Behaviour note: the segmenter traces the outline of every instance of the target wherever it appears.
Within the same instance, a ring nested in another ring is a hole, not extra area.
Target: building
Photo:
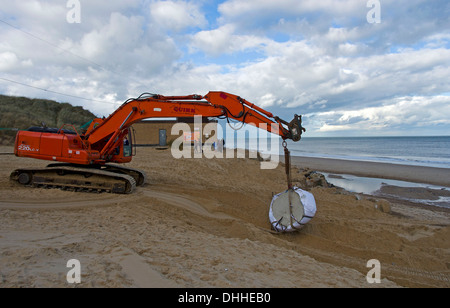
[[[132,126],[135,131],[135,142],[136,146],[166,146],[176,139],[183,135],[184,141],[189,142],[199,138],[200,134],[199,128],[195,127],[194,118],[177,118],[174,120],[147,120],[136,123]],[[208,136],[203,133],[202,139],[202,143],[209,139],[213,138],[213,143],[217,132],[217,120],[206,118],[202,118],[202,132],[204,132],[205,124],[213,125],[213,131],[212,136]],[[180,131],[180,133],[176,135],[171,134],[173,126],[178,123],[185,123],[189,125],[190,131]]]

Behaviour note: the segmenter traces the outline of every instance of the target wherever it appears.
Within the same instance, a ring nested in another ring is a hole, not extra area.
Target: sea
[[[350,160],[379,162],[408,165],[413,165],[446,168],[450,168],[450,136],[408,137],[304,137],[298,142],[288,141],[287,146],[293,156],[342,159]],[[277,143],[276,148],[271,148],[269,141],[267,148],[262,149],[258,144],[257,138],[247,138],[248,145],[245,147],[254,150],[259,150],[264,153],[273,153],[276,149],[281,155],[283,152],[281,142]]]

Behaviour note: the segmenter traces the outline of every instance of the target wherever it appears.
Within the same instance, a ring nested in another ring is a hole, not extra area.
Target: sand
[[[301,231],[290,234],[275,234],[269,229],[268,208],[273,194],[287,189],[283,165],[273,170],[261,170],[259,161],[251,159],[173,159],[169,151],[160,151],[149,148],[140,148],[130,167],[146,170],[150,182],[131,195],[93,194],[22,187],[8,181],[10,171],[18,167],[45,166],[45,162],[6,155],[0,155],[0,287],[177,287],[186,288],[209,287],[224,288],[295,287],[450,287],[450,214],[446,209],[390,203],[387,212],[379,211],[388,201],[368,196],[361,197],[336,188],[315,187],[310,190],[315,195],[318,211],[315,218]],[[67,262],[71,259],[78,259],[81,264],[81,284],[73,285],[67,283]],[[378,259],[381,265],[381,284],[369,284],[365,278],[369,270],[366,263],[371,259]],[[294,168],[293,180],[301,182],[302,174]],[[0,152],[8,152],[12,149],[1,148]]]

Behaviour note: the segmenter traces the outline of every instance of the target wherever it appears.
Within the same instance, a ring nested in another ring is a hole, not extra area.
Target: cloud
[[[205,94],[212,89],[231,92],[267,109],[283,118],[291,118],[293,113],[304,114],[305,124],[309,124],[308,134],[325,134],[360,132],[386,134],[419,130],[425,127],[437,134],[449,126],[446,112],[438,112],[448,107],[447,93],[450,86],[450,22],[448,18],[450,2],[443,0],[381,0],[381,24],[371,24],[366,21],[367,1],[353,0],[278,0],[225,0],[216,2],[179,0],[81,1],[81,24],[69,24],[66,19],[68,9],[64,0],[35,0],[13,1],[0,0],[2,7],[0,18],[21,30],[0,22],[0,73],[3,77],[38,87],[96,100],[89,101],[56,95],[10,83],[0,82],[0,93],[49,98],[85,106],[100,115],[108,115],[122,102],[143,92],[151,92],[169,95]]]
[[[450,96],[436,96],[432,97],[416,96],[399,98],[387,101],[381,106],[350,110],[321,112],[308,115],[308,122],[319,132],[330,132],[351,131],[354,133],[374,135],[382,133],[396,132],[403,131],[403,134],[412,127],[416,128],[411,133],[419,134],[420,130],[435,126],[439,126],[446,127],[450,126],[450,110],[446,109],[442,109],[442,105],[450,105]]]
[[[350,15],[362,10],[366,4],[361,5],[361,1],[349,0],[324,0],[320,1],[310,0],[299,1],[295,0],[281,0],[277,1],[265,0],[249,0],[245,1],[235,0],[225,2],[219,6],[219,12],[221,12],[224,20],[238,20],[243,19],[242,16],[247,16],[246,20],[255,18],[259,20],[270,18],[276,20],[280,18],[292,17],[296,17],[315,12],[319,12],[326,15],[341,16]]]
[[[190,27],[201,27],[206,25],[207,21],[198,4],[194,2],[180,1],[152,1],[149,6],[150,11],[150,15],[156,24],[166,29],[174,31],[180,31]]]
[[[270,42],[269,39],[252,35],[239,35],[234,33],[235,29],[233,25],[226,25],[216,29],[200,31],[191,37],[191,51],[200,50],[208,55],[215,56],[223,54],[230,54],[251,49],[261,49],[266,44]]]
[[[7,72],[5,71],[9,71],[15,68],[19,64],[19,60],[16,54],[11,52],[2,52],[4,53],[0,53],[0,71]]]
[[[156,31],[150,22],[142,15],[132,14],[136,0],[130,3],[128,8],[115,1],[111,2],[109,9],[101,8],[95,0],[81,6],[82,24],[69,24],[66,20],[67,9],[64,2],[48,1],[41,4],[34,1],[29,1],[23,5],[11,4],[6,6],[6,11],[18,16],[14,22],[18,29],[2,25],[2,35],[4,39],[0,44],[0,72],[9,74],[8,79],[19,81],[35,87],[38,81],[46,84],[38,87],[45,89],[93,99],[96,103],[92,104],[85,100],[77,100],[69,96],[58,96],[52,93],[50,99],[69,101],[87,107],[97,114],[106,115],[112,112],[114,107],[131,96],[140,95],[132,90],[139,88],[143,92],[149,90],[145,84],[145,79],[162,71],[180,57],[180,52],[173,40],[161,31]],[[34,20],[25,18],[31,14],[30,8],[39,6],[51,12],[59,12],[60,19],[50,17],[47,31],[38,31],[41,26],[33,28]],[[35,98],[50,95],[35,89],[26,89],[22,86],[13,83],[5,85],[1,83],[0,88],[4,94],[20,95],[27,93]],[[109,12],[115,8],[119,9],[123,12]],[[97,103],[104,100],[105,104]],[[19,9],[19,15],[14,9]]]

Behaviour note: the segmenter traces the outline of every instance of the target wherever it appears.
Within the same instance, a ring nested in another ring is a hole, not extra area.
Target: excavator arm
[[[265,128],[270,132],[280,135],[284,140],[289,139],[299,142],[302,132],[306,130],[302,127],[301,116],[296,115],[291,122],[287,122],[275,116],[271,113],[235,95],[223,92],[210,92],[204,96],[197,95],[181,96],[165,96],[146,93],[135,99],[128,100],[106,119],[98,119],[91,124],[84,137],[85,145],[98,152],[101,160],[109,155],[126,134],[127,129],[133,124],[142,120],[150,118],[179,117],[192,117],[196,116],[232,119],[261,128]]]
[[[210,92],[204,97],[212,104],[218,106],[223,110],[227,119],[231,118],[242,122],[243,123],[250,124],[259,128],[264,127],[260,124],[267,124],[267,129],[269,132],[276,133],[281,136],[284,140],[289,139],[294,141],[298,141],[301,139],[301,135],[305,130],[301,124],[301,116],[295,115],[294,119],[289,123],[275,116],[271,113],[257,106],[238,96],[223,92]]]

